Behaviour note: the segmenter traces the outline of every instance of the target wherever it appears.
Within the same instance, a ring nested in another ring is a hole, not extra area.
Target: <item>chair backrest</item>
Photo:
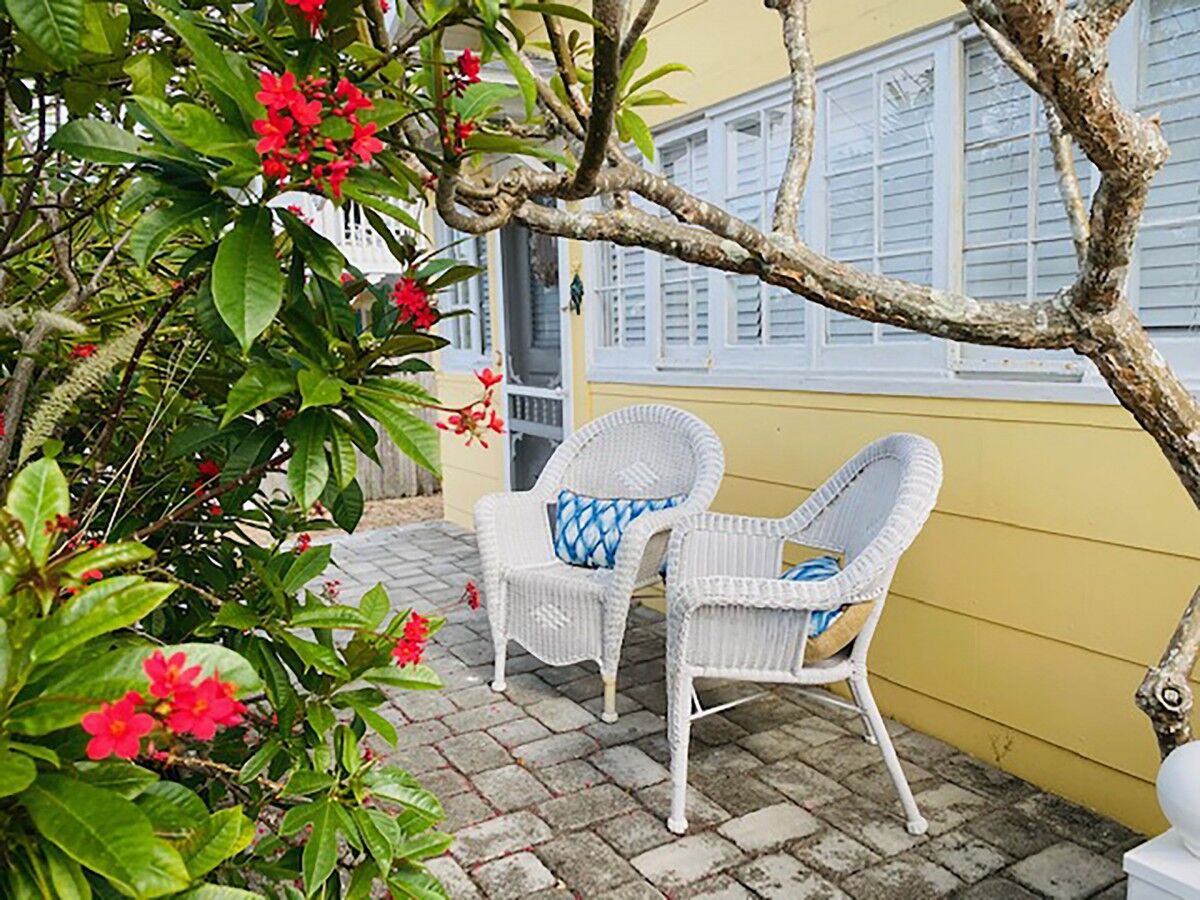
[[[852,458],[786,520],[787,531],[803,543],[843,553],[843,571],[851,588],[866,593],[886,586],[901,554],[910,546],[932,510],[942,481],[941,456],[932,441],[918,435],[897,433],[870,443]]]
[[[699,503],[705,509],[716,495],[724,469],[723,451],[719,438],[707,424],[695,416],[677,408],[661,405],[636,405],[605,414],[572,433],[554,453],[539,478],[535,490],[550,498],[563,488],[594,497],[658,498],[687,493],[689,504]]]

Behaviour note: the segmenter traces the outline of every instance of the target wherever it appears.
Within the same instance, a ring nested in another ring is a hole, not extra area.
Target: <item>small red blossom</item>
[[[406,621],[404,635],[407,639],[415,641],[423,641],[427,639],[428,635],[428,626],[429,620],[416,612],[412,612],[408,620]]]
[[[498,434],[504,434],[504,421],[497,413],[494,409],[491,412],[491,417],[487,424],[488,429]]]
[[[491,368],[486,368],[481,372],[474,372],[475,376],[480,382],[486,391],[492,388],[503,380],[503,375],[498,373],[493,372]]]
[[[211,517],[220,517],[223,513],[223,508],[215,501],[208,506],[207,511]]]
[[[135,692],[131,692],[115,703],[102,703],[100,709],[83,715],[81,724],[85,732],[93,736],[86,746],[87,757],[92,760],[100,760],[112,755],[127,759],[134,759],[139,753],[141,739],[155,727],[155,720],[148,714],[137,710],[143,702],[141,696]]]
[[[344,285],[354,281],[356,276],[348,272],[343,272],[340,277],[341,283]]]
[[[291,132],[295,124],[292,119],[281,115],[273,110],[268,113],[268,119],[264,120],[260,119],[253,122],[253,127],[256,134],[260,135],[260,139],[255,145],[256,152],[262,155],[278,153],[288,145],[288,136]]]
[[[197,466],[197,470],[200,475],[206,478],[213,478],[219,476],[221,470],[218,464],[211,460],[203,460]]]
[[[236,685],[222,683],[215,673],[194,687],[181,688],[176,691],[167,720],[168,729],[177,734],[190,734],[201,740],[210,740],[215,734],[217,726],[229,726],[238,724],[243,720],[244,705],[233,699],[231,693],[236,692]]]
[[[298,8],[301,15],[309,24],[314,33],[325,17],[325,0],[284,0],[287,4]]]
[[[480,606],[480,593],[477,584],[473,581],[468,581],[464,588],[462,598],[472,610],[477,610]]]
[[[292,551],[298,555],[304,553],[310,548],[312,539],[310,533],[303,533],[298,536]]]
[[[321,593],[323,597],[330,601],[336,600],[339,596],[341,592],[341,582],[337,579],[328,579],[323,582]]]
[[[393,301],[399,310],[400,321],[411,323],[414,329],[424,330],[433,326],[437,320],[436,311],[429,301],[429,294],[424,286],[411,277],[404,277],[399,280],[393,289]]]
[[[462,51],[457,60],[456,69],[449,73],[450,91],[454,94],[461,97],[469,86],[480,81],[481,59],[468,48]]]
[[[402,667],[409,664],[416,664],[420,662],[424,648],[423,643],[410,640],[406,638],[401,638],[392,650],[392,655],[395,659],[397,665]]]
[[[377,129],[377,123],[370,122],[364,125],[355,125],[351,147],[351,151],[365,163],[369,163],[373,155],[383,150],[383,144],[378,138],[374,136]]]
[[[360,89],[346,78],[342,78],[336,87],[334,93],[335,99],[341,101],[343,105],[339,108],[334,109],[334,114],[348,117],[353,116],[358,110],[369,110],[373,108],[373,103]]]
[[[304,97],[297,88],[295,75],[288,71],[277,77],[269,71],[264,71],[259,76],[261,89],[255,96],[268,110],[279,111],[289,107],[294,96]]]
[[[388,0],[379,0],[381,11],[385,14],[390,11],[390,5]]]
[[[103,579],[103,573],[97,569],[90,569],[83,572],[80,577],[81,582],[85,584]]]
[[[149,693],[155,698],[166,698],[183,688],[191,688],[202,670],[200,665],[188,667],[186,653],[178,652],[167,658],[161,650],[157,650],[143,662],[143,670],[150,680]]]
[[[43,530],[44,534],[51,535],[58,533],[66,534],[74,530],[78,524],[77,520],[69,516],[61,514],[56,514],[54,518],[45,522]]]
[[[77,359],[91,357],[97,352],[97,345],[90,343],[75,345],[70,351],[69,356]]]

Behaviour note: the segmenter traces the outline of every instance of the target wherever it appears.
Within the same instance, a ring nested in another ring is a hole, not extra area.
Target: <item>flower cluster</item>
[[[392,299],[398,310],[400,322],[410,323],[415,330],[427,330],[439,321],[437,311],[430,301],[430,294],[422,283],[411,277],[403,277],[398,280],[392,291]]]
[[[446,420],[437,422],[437,427],[443,430],[450,431],[459,436],[466,435],[466,442],[468,446],[477,440],[484,449],[488,448],[487,433],[504,434],[504,421],[493,406],[495,386],[502,381],[503,376],[487,368],[481,372],[474,373],[484,389],[481,399],[448,415]]]
[[[141,739],[155,731],[174,736],[191,735],[200,740],[212,740],[218,726],[233,726],[242,723],[246,707],[236,699],[237,687],[235,683],[222,681],[217,673],[197,683],[202,668],[198,665],[188,666],[186,655],[181,651],[168,658],[159,650],[143,662],[143,669],[149,680],[146,700],[140,692],[131,691],[119,700],[101,704],[100,709],[83,715],[81,726],[92,737],[85,751],[89,759],[100,760],[112,755],[131,760],[141,752]]]
[[[481,59],[468,48],[463,50],[448,73],[448,85],[447,95],[462,97],[469,86],[480,82]],[[475,122],[455,114],[452,118],[446,121],[443,128],[443,144],[447,152],[454,156],[461,156],[465,149],[466,143],[475,130]]]
[[[392,655],[399,666],[420,663],[429,636],[428,632],[429,620],[414,611],[409,616],[405,624],[403,637],[398,640],[392,651]]]
[[[97,345],[90,343],[75,345],[70,351],[69,356],[76,359],[83,358],[87,358],[93,356],[97,351]]]
[[[197,466],[197,478],[193,481],[192,488],[193,494],[198,497],[203,497],[210,486],[212,481],[220,475],[221,469],[217,463],[211,460],[202,460]],[[206,509],[210,516],[217,517],[222,515],[223,511],[219,503],[215,499],[208,503]]]
[[[298,555],[307,551],[311,546],[312,540],[311,535],[308,532],[299,534],[293,546],[293,552]]]
[[[317,32],[318,27],[325,17],[325,0],[284,0],[288,5],[297,7],[301,15],[312,29],[313,33]]]
[[[341,185],[357,165],[370,163],[374,155],[384,148],[376,134],[377,122],[360,122],[358,112],[374,109],[372,101],[356,86],[344,78],[330,91],[327,79],[308,76],[299,81],[291,71],[278,76],[264,71],[260,76],[261,89],[255,96],[267,108],[267,118],[253,121],[254,130],[260,137],[255,149],[263,158],[263,173],[270,180],[280,182],[282,188],[314,188],[323,192],[327,185],[335,199],[342,196]],[[346,125],[334,125],[339,119]]]
[[[475,610],[479,609],[480,605],[480,593],[477,584],[473,581],[468,581],[465,585],[461,600],[466,602],[470,609]]]

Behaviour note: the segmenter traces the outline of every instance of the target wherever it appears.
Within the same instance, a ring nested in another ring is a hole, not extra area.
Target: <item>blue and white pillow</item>
[[[788,569],[780,576],[780,580],[799,581],[819,581],[832,577],[840,572],[840,564],[837,557],[826,555],[806,560]],[[845,612],[846,606],[835,609],[815,611],[811,613],[809,620],[809,638],[819,637]]]
[[[558,494],[555,515],[555,553],[559,559],[569,564],[593,568],[611,568],[615,565],[616,555],[624,529],[642,513],[675,507],[684,501],[686,493],[663,498],[634,499],[618,498],[605,499],[591,497],[563,489]]]

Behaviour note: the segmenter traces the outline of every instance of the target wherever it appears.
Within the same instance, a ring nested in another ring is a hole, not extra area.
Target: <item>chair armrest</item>
[[[776,578],[709,576],[668,582],[668,607],[674,613],[686,615],[701,607],[714,606],[803,611],[817,611],[834,609],[847,604],[869,602],[879,598],[871,591],[858,595],[849,594],[843,572],[830,578],[816,581],[792,581]]]
[[[481,559],[486,579],[489,572],[499,573],[500,567],[510,568],[543,563],[553,559],[554,553],[547,513],[546,499],[538,492],[509,492],[485,495],[477,501],[474,511],[474,520]]]
[[[627,597],[636,584],[642,583],[655,575],[661,563],[665,540],[657,542],[657,552],[648,555],[647,551],[656,537],[672,529],[676,523],[693,512],[687,502],[677,507],[643,513],[628,524],[622,534],[614,563],[614,574],[610,590],[615,595]]]
[[[668,552],[668,580],[685,580],[708,576],[753,576],[766,578],[778,576],[780,570],[783,546],[787,533],[784,520],[708,513],[689,516],[674,526]]]

